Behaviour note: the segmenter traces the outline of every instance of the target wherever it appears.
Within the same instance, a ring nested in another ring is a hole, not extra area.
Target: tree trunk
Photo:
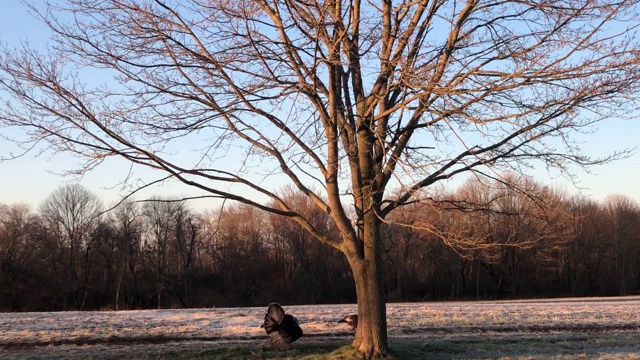
[[[381,289],[382,290],[381,277],[376,274],[379,271],[377,266],[365,260],[361,263],[360,269],[354,272],[358,306],[358,325],[353,344],[355,348],[364,353],[367,359],[374,357],[381,357],[386,355],[388,346],[387,339],[386,306]]]
[[[368,222],[365,215],[365,225],[361,237],[363,245],[361,253],[346,254],[353,272],[356,290],[358,311],[358,325],[353,344],[354,348],[362,352],[367,359],[386,356],[388,345],[387,337],[386,304],[383,289],[383,269],[379,234],[380,222],[376,215]]]
[[[115,310],[119,310],[119,306],[120,292],[122,284],[122,281],[124,270],[123,271],[124,266],[119,266],[119,271],[118,278],[116,286],[115,301]]]

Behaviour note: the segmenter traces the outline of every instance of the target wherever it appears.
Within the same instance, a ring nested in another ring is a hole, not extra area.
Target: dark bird
[[[282,351],[287,350],[292,342],[300,338],[304,334],[296,318],[289,314],[285,314],[284,309],[279,304],[274,302],[269,305],[265,318],[263,326],[265,328],[266,332],[271,338],[271,344],[272,348]]]
[[[351,314],[347,315],[342,319],[337,322],[340,323],[346,323],[351,326],[353,330],[356,330],[358,325],[358,315],[356,314]]]

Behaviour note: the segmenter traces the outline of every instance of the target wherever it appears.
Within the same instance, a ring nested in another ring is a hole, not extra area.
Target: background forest
[[[277,300],[286,304],[351,303],[356,301],[352,276],[343,254],[309,237],[300,226],[289,220],[245,205],[226,204],[221,210],[195,212],[183,201],[159,198],[141,202],[123,202],[109,211],[95,195],[80,185],[70,184],[58,188],[34,211],[24,204],[0,205],[0,311],[35,311],[254,306]],[[518,187],[504,186],[501,180],[486,184],[471,179],[451,193],[444,191],[430,196],[431,201],[416,203],[394,212],[383,228],[386,291],[389,301],[409,301],[574,296],[626,295],[640,290],[640,206],[630,198],[613,195],[600,202],[569,195],[526,178],[512,180]],[[329,227],[328,217],[292,189],[283,189],[281,196],[292,200],[298,211],[307,212],[318,228]],[[466,199],[462,203],[448,198]]]

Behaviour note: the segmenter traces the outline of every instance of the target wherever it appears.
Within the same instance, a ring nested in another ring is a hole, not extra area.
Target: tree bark
[[[364,353],[367,359],[374,357],[382,357],[386,355],[388,346],[387,339],[386,312],[386,306],[381,289],[381,277],[376,273],[380,272],[379,267],[375,263],[365,260],[358,266],[358,270],[354,273],[358,304],[358,325],[353,344],[353,347]]]
[[[361,251],[356,253],[346,253],[347,257],[353,272],[357,296],[358,318],[358,325],[353,344],[354,348],[362,352],[367,359],[386,356],[388,347],[386,313],[386,302],[383,287],[383,269],[380,240],[380,221],[375,212],[371,211],[364,216],[364,223],[363,230],[359,235],[362,245]]]

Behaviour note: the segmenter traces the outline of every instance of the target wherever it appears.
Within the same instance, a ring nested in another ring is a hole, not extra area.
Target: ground
[[[340,349],[349,345],[354,334],[348,325],[336,322],[346,314],[355,312],[356,304],[295,306],[283,304],[286,311],[297,317],[305,333],[286,353],[270,351],[268,337],[260,327],[267,307],[129,311],[23,313],[0,313],[0,359],[91,359],[141,358],[150,359],[224,358],[249,359],[284,358],[339,359]],[[505,301],[393,303],[387,309],[391,354],[397,359],[575,359],[640,359],[640,297],[570,299]]]

